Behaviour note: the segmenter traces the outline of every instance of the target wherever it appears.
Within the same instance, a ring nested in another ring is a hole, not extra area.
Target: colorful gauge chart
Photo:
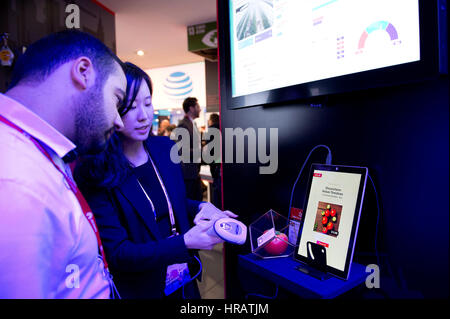
[[[366,41],[370,34],[375,31],[381,30],[387,32],[393,45],[396,45],[401,43],[401,42],[398,37],[398,33],[396,29],[392,23],[385,21],[378,21],[373,23],[364,30],[360,38],[358,45],[358,51],[355,53],[362,53],[364,49]]]

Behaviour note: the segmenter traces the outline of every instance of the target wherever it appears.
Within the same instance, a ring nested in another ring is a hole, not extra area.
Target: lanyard
[[[158,178],[160,184],[165,196],[168,207],[170,220],[171,224],[171,228],[172,236],[176,235],[178,234],[176,228],[175,220],[172,206],[166,189],[160,174],[149,153],[145,146],[144,147],[144,148],[146,152],[156,174]],[[141,184],[138,179],[138,182],[141,188],[148,200],[151,206],[156,219],[156,213],[154,204]]]
[[[152,210],[152,212],[154,213],[155,221],[156,219],[156,210],[154,205],[151,199],[140,182],[141,181],[137,180],[139,185],[144,193],[151,206]]]
[[[10,127],[15,129],[31,140],[37,148],[41,151],[60,173],[64,176],[65,180],[76,197],[79,203],[84,214],[92,228],[96,236],[99,250],[101,254],[105,268],[108,272],[108,266],[99,233],[95,220],[94,216],[87,202],[84,197],[78,189],[75,183],[53,160],[50,155],[35,138],[30,135],[25,131],[16,125],[0,115],[0,122],[4,123]]]

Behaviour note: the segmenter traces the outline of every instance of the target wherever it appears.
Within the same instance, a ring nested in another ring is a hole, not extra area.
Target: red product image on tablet
[[[319,202],[317,208],[316,217],[313,230],[320,233],[335,237],[338,237],[339,233],[339,227],[341,216],[342,211],[342,207],[343,206],[325,202]]]

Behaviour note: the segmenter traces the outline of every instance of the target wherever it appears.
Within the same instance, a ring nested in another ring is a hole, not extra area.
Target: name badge
[[[180,264],[175,264],[167,266],[166,280],[165,295],[168,296],[191,280],[187,263]]]

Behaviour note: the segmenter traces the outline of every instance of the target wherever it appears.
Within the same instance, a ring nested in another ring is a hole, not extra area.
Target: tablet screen
[[[349,249],[353,249],[353,244],[351,245],[352,230],[355,220],[355,214],[359,214],[358,197],[362,180],[362,174],[336,171],[313,169],[309,195],[307,201],[306,212],[297,254],[307,258],[307,242],[312,242],[326,247],[327,266],[334,268],[340,271],[345,271],[347,258]]]

